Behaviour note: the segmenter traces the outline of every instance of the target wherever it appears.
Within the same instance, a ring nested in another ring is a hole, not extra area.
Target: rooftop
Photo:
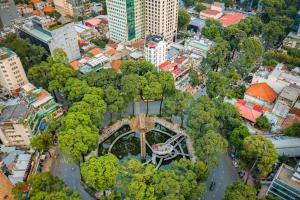
[[[11,106],[7,106],[3,111],[1,116],[0,117],[0,122],[4,122],[9,121],[17,122],[23,118],[28,110],[27,106],[24,104],[20,103],[20,104],[13,105]]]
[[[298,190],[300,190],[300,182],[299,182],[292,180],[293,175],[295,171],[294,169],[285,164],[282,164],[282,165],[278,171],[276,175],[276,178],[279,180],[284,182]]]
[[[221,13],[222,12],[216,11],[218,10],[207,9],[202,11],[201,10],[200,15],[202,14],[211,15],[215,16]]]
[[[119,71],[121,66],[122,61],[120,60],[112,60],[111,67],[112,65],[112,69],[116,70],[114,71]]]
[[[0,47],[0,59],[4,59],[9,57],[12,56],[16,55],[14,51],[13,53],[13,51],[9,49],[4,47]]]
[[[260,117],[262,114],[262,112],[260,112],[257,110],[253,108],[248,107],[246,103],[245,105],[239,102],[237,102],[233,105],[239,110],[240,115],[244,118],[252,122],[256,122],[256,119]]]
[[[225,27],[233,25],[237,23],[246,17],[242,14],[237,12],[230,12],[228,13],[227,13],[219,19],[219,22]]]
[[[257,84],[253,84],[246,90],[245,94],[247,94],[254,97],[262,100],[266,102],[271,103],[276,99],[277,95],[277,93],[266,83],[255,83]]]
[[[299,157],[300,155],[300,138],[292,137],[281,135],[270,135],[268,136],[264,136],[268,139],[271,140],[275,147],[279,155],[285,155],[293,157]]]
[[[6,176],[0,171],[0,199],[7,200],[12,200],[14,199],[13,196],[12,192],[13,186],[12,184]]]
[[[294,102],[297,100],[300,93],[300,88],[296,86],[290,85],[292,86],[288,86],[283,89],[280,95],[280,97],[282,97],[286,99],[290,100]]]
[[[38,27],[34,26],[32,22],[29,22],[24,25],[23,25],[21,29],[25,32],[26,32],[31,35],[32,35],[37,38],[38,38],[44,42],[48,43],[52,38],[52,36],[50,32],[46,30],[41,28],[42,27]]]
[[[104,51],[99,48],[95,48],[87,52],[90,54],[95,56],[96,55],[103,53]]]
[[[151,47],[155,47],[159,42],[163,41],[163,37],[156,35],[151,35],[147,36],[145,43],[146,46]]]
[[[189,25],[194,26],[200,28],[204,27],[205,25],[205,21],[201,19],[197,18],[193,19],[192,19],[189,24]]]

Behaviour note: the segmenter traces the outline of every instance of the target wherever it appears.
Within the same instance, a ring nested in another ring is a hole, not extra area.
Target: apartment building
[[[158,1],[154,0],[145,0],[145,34],[147,35],[151,34],[160,35],[168,42],[170,42],[175,41],[177,33],[178,11],[178,0],[162,0]]]
[[[91,14],[91,2],[88,0],[54,0],[53,2],[58,12],[62,14],[64,16],[68,16],[78,19],[78,17],[86,16],[90,16]]]
[[[0,30],[7,26],[13,25],[15,19],[19,18],[19,14],[18,14],[16,6],[14,2],[14,0],[0,0]]]
[[[106,3],[107,5],[108,21],[110,33],[110,39],[115,42],[119,43],[120,42],[126,42],[131,41],[135,39],[144,37],[144,16],[145,18],[144,11],[144,0],[107,0]]]
[[[150,62],[157,67],[159,67],[159,65],[166,61],[167,48],[167,44],[164,40],[163,37],[156,35],[148,35],[145,41],[144,54],[146,60]]]
[[[1,48],[0,49],[0,85],[6,89],[12,95],[16,95],[21,87],[26,84],[28,83],[28,81],[21,62],[20,59],[15,52],[14,52],[9,49],[3,47]]]
[[[53,53],[54,49],[59,48],[63,49],[66,53],[69,61],[77,60],[81,56],[79,47],[77,39],[77,34],[73,27],[74,23],[70,23],[63,25],[59,25],[48,28],[44,26],[38,18],[33,18],[18,29],[20,37],[25,39],[28,38],[31,42],[42,46],[51,54]]]

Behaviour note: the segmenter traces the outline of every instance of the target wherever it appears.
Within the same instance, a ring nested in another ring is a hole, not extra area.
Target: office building
[[[150,62],[157,67],[159,67],[159,65],[165,61],[166,61],[167,53],[167,44],[164,40],[163,37],[155,35],[150,35],[146,38],[145,42],[145,44],[144,51],[145,59]]]
[[[275,176],[267,192],[267,195],[271,195],[283,200],[295,200],[300,198],[300,163],[298,163],[298,165],[294,168],[290,167],[286,164],[282,164]]]
[[[8,91],[12,95],[16,95],[21,87],[26,84],[28,83],[28,81],[21,62],[19,56],[18,58],[17,54],[10,50],[6,48],[2,47],[1,49],[0,47],[0,85]]]
[[[78,17],[89,16],[91,15],[91,2],[88,0],[54,0],[53,2],[58,12],[60,13],[64,16],[69,16],[75,18],[73,19],[78,19]]]
[[[18,29],[20,37],[25,39],[28,38],[31,42],[42,46],[51,54],[53,53],[54,49],[59,48],[63,49],[66,53],[69,61],[73,61],[81,57],[80,52],[79,46],[77,40],[77,34],[73,27],[74,23],[70,23],[63,25],[58,25],[48,28],[44,27],[38,18],[33,18],[32,20],[26,23]]]
[[[14,0],[0,0],[0,30],[7,26],[13,25],[15,19],[16,19],[19,17],[16,6],[14,2]]]
[[[175,41],[177,33],[178,13],[178,0],[163,0],[157,1],[149,0],[145,0],[145,34],[147,35],[151,34],[160,35],[166,40],[164,41],[170,42]]]
[[[110,35],[110,39],[115,42],[119,43],[120,42],[126,42],[131,41],[135,39],[144,37],[144,22],[145,18],[144,11],[144,0],[106,0],[107,7],[108,19]]]

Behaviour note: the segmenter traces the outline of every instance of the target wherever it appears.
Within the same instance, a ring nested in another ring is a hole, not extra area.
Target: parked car
[[[216,184],[213,180],[210,185],[209,190],[212,191],[215,189]]]
[[[232,162],[235,168],[236,167],[237,169],[238,165],[238,162],[235,160],[232,161]]]
[[[243,178],[245,176],[245,172],[241,171],[239,171],[238,174],[240,178]]]

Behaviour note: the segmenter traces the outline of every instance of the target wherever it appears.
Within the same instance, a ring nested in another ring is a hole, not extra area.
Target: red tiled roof
[[[70,65],[73,70],[78,70],[78,65],[80,64],[78,60],[76,60],[72,62],[71,61]]]
[[[120,70],[121,62],[122,64],[121,60],[113,60],[111,65],[112,67],[112,69],[116,70],[114,71],[119,71]]]
[[[104,52],[102,51],[104,50],[102,50],[98,48],[95,48],[89,51],[88,52],[88,53],[93,55],[97,55]]]
[[[220,12],[216,10],[207,9],[200,12],[201,15],[203,12],[203,14],[212,15],[216,15],[220,14]]]
[[[177,64],[181,64],[188,58],[184,56],[179,56],[181,57],[177,57],[174,62],[176,62]]]
[[[180,75],[182,71],[181,70],[180,68],[177,68],[173,70],[173,74],[176,76]]]
[[[243,105],[237,102],[236,104],[235,102],[235,106],[239,111],[241,116],[246,119],[252,122],[256,122],[256,119],[262,115],[262,113],[253,109],[250,108],[245,105]]]
[[[111,56],[112,55],[117,51],[113,48],[109,48],[111,49],[105,51],[106,54]]]
[[[43,10],[44,13],[50,13],[55,11],[55,8],[51,6],[47,6],[49,7],[45,7]]]
[[[177,63],[171,63],[167,61],[166,61],[161,64],[159,66],[162,71],[168,71],[173,68],[177,66]]]
[[[4,175],[2,171],[0,171],[0,199],[7,200],[14,200],[13,194],[12,193],[13,185],[8,178]]]
[[[37,97],[37,99],[41,100],[42,99],[48,96],[48,93],[44,90],[42,90]]]
[[[235,12],[229,12],[231,13],[227,13],[219,19],[219,22],[225,27],[233,25],[239,22],[240,21],[246,17],[243,14]]]
[[[142,39],[137,41],[132,43],[131,46],[134,47],[138,47],[142,45],[144,45],[144,40]]]
[[[148,41],[147,46],[152,47],[154,47],[158,44],[154,42],[149,42]]]
[[[277,95],[277,93],[266,83],[257,83],[252,85],[246,90],[245,94],[247,94],[254,97],[262,100],[266,102],[271,103],[276,99]]]
[[[32,15],[40,15],[40,12],[36,10],[33,10],[32,13]]]
[[[31,1],[33,4],[38,3],[41,1],[39,0],[31,0]]]

